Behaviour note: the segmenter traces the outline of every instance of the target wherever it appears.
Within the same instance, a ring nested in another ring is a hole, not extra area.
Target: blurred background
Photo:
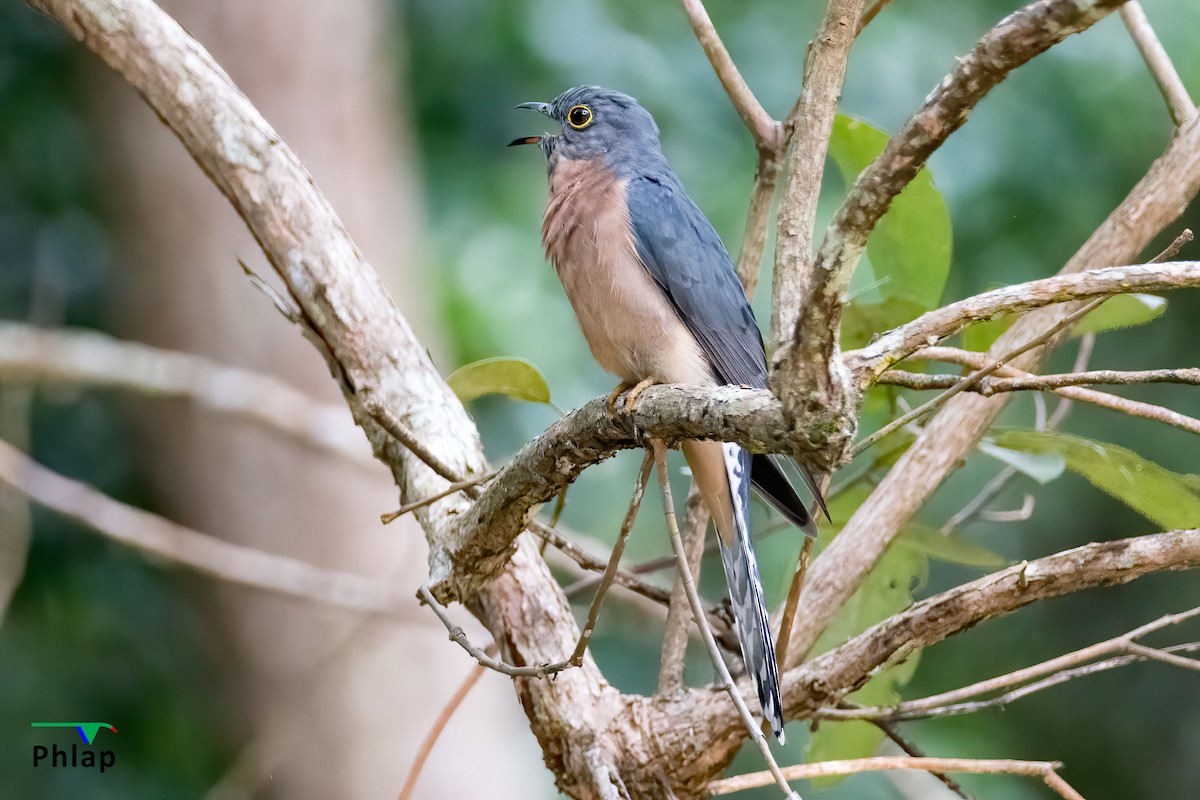
[[[739,247],[755,152],[675,2],[510,0],[343,0],[171,0],[162,5],[204,44],[304,161],[444,372],[493,355],[525,358],[545,373],[555,405],[567,410],[610,390],[613,382],[593,364],[538,241],[545,166],[535,148],[504,148],[513,137],[542,132],[545,120],[512,107],[587,82],[633,93],[657,118],[667,157],[734,253]],[[209,580],[120,546],[0,485],[0,796],[16,798],[395,797],[424,733],[473,665],[415,601],[410,618],[372,622]],[[0,319],[89,330],[274,374],[330,405],[341,402],[320,358],[242,275],[238,258],[265,277],[271,271],[239,219],[143,102],[53,24],[19,2],[0,3]],[[58,472],[210,535],[416,588],[426,577],[424,538],[410,519],[382,529],[377,516],[398,503],[383,467],[318,452],[263,428],[182,401],[0,372],[0,436]],[[1164,104],[1116,15],[1017,71],[985,100],[930,165],[952,221],[953,251],[944,300],[1054,273],[1140,178],[1172,134]],[[1087,798],[1190,797],[1200,792],[1200,692],[1194,674],[1146,663],[1079,680],[991,712],[908,725],[904,731],[931,755],[1062,760],[1065,777]],[[1053,601],[980,626],[924,653],[903,697],[954,688],[1123,633],[1164,613],[1200,605],[1200,580],[1179,573]],[[1018,3],[896,0],[865,30],[854,48],[841,110],[893,132],[977,38]],[[423,772],[415,797],[441,798],[486,790],[491,797],[557,797],[506,677],[487,673],[452,720]],[[1013,524],[973,520],[957,536],[1010,562],[1162,528],[1071,470],[1044,486],[1018,475],[992,505],[1003,511],[1036,496],[1031,518]],[[795,101],[806,43],[824,3],[712,1],[708,8],[733,57],[769,112],[781,118]],[[1194,367],[1200,292],[1177,292],[1154,323],[1098,334],[1093,368]],[[627,602],[609,601],[592,645],[604,673],[624,691],[654,691],[661,631]],[[101,778],[81,769],[29,769],[29,721],[106,719],[117,727],[118,766]],[[1077,406],[1062,429],[1128,449],[1182,476],[1200,472],[1195,442],[1177,429]],[[629,453],[589,471],[570,492],[562,522],[598,553],[618,528],[639,456]],[[557,416],[553,407],[488,397],[471,403],[492,462],[500,463]],[[1190,0],[1148,0],[1145,8],[1193,94],[1200,95],[1200,6]],[[979,453],[937,493],[918,521],[937,529],[1004,466]],[[874,774],[802,792],[832,798],[939,797]],[[927,558],[905,574],[921,597],[984,574],[981,567]],[[761,543],[768,593],[780,598],[800,543],[788,532]],[[965,776],[961,783],[976,796],[997,800],[1048,796],[1034,779]],[[643,513],[625,557],[635,563],[667,552],[659,514]],[[1121,393],[1200,416],[1200,396],[1193,387],[1149,386]],[[1027,396],[1012,403],[1003,423],[1031,427],[1036,409]],[[846,188],[831,166],[821,214],[826,221]],[[809,733],[794,723],[784,760],[804,759]],[[689,682],[712,677],[701,653],[690,654]],[[765,276],[755,302],[765,327],[770,287]],[[1195,626],[1162,634],[1162,642],[1200,638]],[[1194,206],[1161,244],[1200,219]],[[1058,352],[1052,366],[1068,369],[1078,345]],[[1200,259],[1194,243],[1179,258]],[[858,501],[847,491],[840,514]]]

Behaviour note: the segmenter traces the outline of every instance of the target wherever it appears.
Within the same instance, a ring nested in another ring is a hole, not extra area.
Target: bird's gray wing
[[[671,174],[640,175],[629,181],[626,188],[631,222],[638,254],[643,264],[667,296],[681,319],[700,345],[721,383],[767,388],[767,367],[762,339],[749,303],[724,246],[711,224]]]

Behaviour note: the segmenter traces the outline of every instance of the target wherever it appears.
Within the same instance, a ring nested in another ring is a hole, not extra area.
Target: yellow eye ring
[[[566,116],[567,122],[574,128],[578,130],[584,129],[594,121],[594,117],[590,109],[585,105],[574,105],[568,112]]]

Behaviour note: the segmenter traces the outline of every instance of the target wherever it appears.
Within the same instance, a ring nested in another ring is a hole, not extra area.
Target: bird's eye
[[[576,105],[570,109],[567,115],[567,120],[570,125],[577,130],[585,128],[593,121],[593,116],[591,111],[586,105]]]

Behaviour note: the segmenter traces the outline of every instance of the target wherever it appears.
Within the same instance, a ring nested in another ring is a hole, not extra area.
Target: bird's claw
[[[610,416],[617,416],[617,403],[622,393],[634,387],[633,384],[622,382],[615,387],[609,395],[607,401],[607,405]]]
[[[644,390],[659,383],[655,378],[647,378],[634,385],[629,391],[625,401],[625,414],[632,416],[634,405]]]

